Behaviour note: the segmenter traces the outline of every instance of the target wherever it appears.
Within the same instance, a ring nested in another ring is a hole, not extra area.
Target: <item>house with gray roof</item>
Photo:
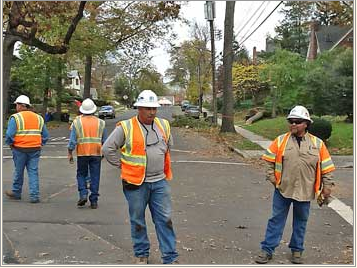
[[[324,25],[320,25],[315,21],[310,24],[310,40],[306,60],[312,60],[316,59],[317,55],[325,51],[333,50],[337,47],[346,47],[353,48],[353,26]]]

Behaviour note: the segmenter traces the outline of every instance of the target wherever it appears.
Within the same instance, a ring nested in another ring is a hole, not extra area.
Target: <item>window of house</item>
[[[75,80],[76,85],[78,86],[79,84],[79,79],[77,77]]]

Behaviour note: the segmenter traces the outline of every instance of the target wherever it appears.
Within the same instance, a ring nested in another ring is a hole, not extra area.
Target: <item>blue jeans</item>
[[[79,156],[77,159],[77,183],[79,195],[80,198],[87,198],[88,194],[87,184],[87,180],[90,179],[90,189],[91,195],[90,193],[89,199],[91,203],[97,203],[99,194],[100,173],[101,169],[101,156]]]
[[[148,257],[149,255],[150,243],[147,234],[147,230],[145,218],[145,211],[148,204],[155,227],[163,262],[165,264],[172,263],[178,256],[176,249],[176,238],[171,219],[171,206],[170,187],[168,183],[164,178],[163,180],[151,183],[144,182],[141,186],[136,189],[130,190],[123,187],[124,194],[128,202],[131,227],[131,237],[132,237],[134,253],[136,257]]]
[[[24,180],[24,170],[26,166],[28,176],[29,194],[31,200],[39,200],[39,186],[38,165],[41,153],[40,150],[32,152],[22,152],[16,149],[12,149],[13,159],[15,168],[13,175],[13,183],[12,190],[15,196],[21,198],[23,182]]]
[[[302,252],[304,249],[303,245],[306,231],[306,227],[309,215],[310,205],[310,201],[302,202],[298,201],[288,198],[283,197],[280,193],[278,189],[275,189],[273,200],[272,216],[268,222],[265,236],[265,240],[261,242],[261,248],[269,254],[271,255],[279,244],[281,240],[286,222],[291,202],[293,205],[293,230],[290,241],[289,246],[292,252]]]

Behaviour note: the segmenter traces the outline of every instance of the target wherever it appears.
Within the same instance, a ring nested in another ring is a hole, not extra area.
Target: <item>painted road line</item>
[[[196,163],[211,164],[215,164],[232,165],[239,165],[244,166],[251,165],[246,163],[229,162],[210,161],[188,160],[177,160],[175,161],[170,161],[173,163]]]
[[[47,142],[49,143],[45,143],[47,144],[41,147],[55,147],[55,145],[68,145],[68,142]],[[8,146],[3,146],[3,149],[9,150],[11,148]]]
[[[67,138],[65,137],[56,137],[54,138],[50,138],[50,141],[57,141],[64,140]]]
[[[333,199],[328,205],[328,206],[341,216],[341,217],[351,225],[353,226],[353,211],[350,206],[348,206],[338,199],[339,198],[333,197]]]
[[[170,161],[173,163],[195,163],[210,164],[214,164],[233,165],[237,165],[246,166],[250,164],[243,163],[231,162],[207,161],[196,161],[182,160],[179,160],[175,161]],[[41,159],[66,159],[69,157],[65,156],[40,156]],[[3,156],[3,159],[12,159],[12,156]]]
[[[77,183],[72,183],[74,184],[71,184],[65,187],[68,187],[61,190],[60,191],[53,194],[43,200],[44,202],[48,201],[53,198],[60,194],[65,192],[69,190],[67,189],[69,189],[77,185]]]
[[[177,149],[170,149],[170,151],[175,152],[191,153],[197,153],[194,151],[181,150]]]
[[[69,157],[65,156],[40,156],[41,159],[66,159]],[[14,157],[10,156],[3,156],[3,159],[11,159]]]

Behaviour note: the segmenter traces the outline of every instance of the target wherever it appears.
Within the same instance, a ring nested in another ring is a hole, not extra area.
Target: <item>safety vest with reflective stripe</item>
[[[77,140],[77,144],[76,148],[77,156],[101,156],[102,140],[103,133],[105,126],[105,122],[102,120],[94,116],[85,116],[81,115],[76,117],[73,122],[72,126],[75,127]]]
[[[117,125],[121,125],[123,129],[125,137],[125,142],[121,150],[121,178],[126,180],[129,183],[136,185],[141,185],[145,179],[147,162],[145,138],[138,119],[136,116],[131,119],[119,122]],[[167,120],[155,117],[154,122],[160,131],[167,145],[170,137],[170,126]],[[165,154],[164,171],[167,180],[173,179],[172,178],[171,161],[169,149]]]
[[[17,128],[17,130],[14,137],[14,141],[13,146],[21,148],[30,148],[41,147],[42,141],[41,135],[44,124],[44,119],[39,115],[31,111],[23,111],[10,116],[15,119]]]
[[[288,140],[292,133],[288,132],[276,138],[266,151],[262,157],[266,161],[275,163],[275,177],[277,187],[281,182],[282,167],[283,169],[282,163],[283,157]],[[323,141],[317,137],[309,133],[306,134],[311,140],[315,146],[319,149],[319,160],[316,167],[316,174],[314,187],[315,193],[320,193],[322,186],[321,175],[328,173],[336,169],[332,161],[329,153]]]

